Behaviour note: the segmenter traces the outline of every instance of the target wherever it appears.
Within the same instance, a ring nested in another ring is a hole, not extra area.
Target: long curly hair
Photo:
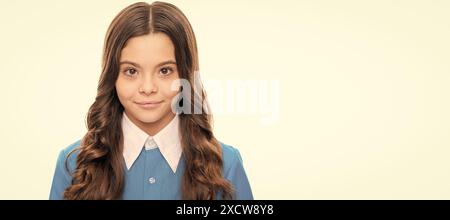
[[[121,121],[124,108],[119,101],[115,86],[119,71],[120,53],[128,39],[147,34],[161,32],[169,36],[175,47],[175,55],[181,79],[185,79],[193,86],[199,68],[197,47],[194,33],[186,16],[174,5],[162,2],[155,2],[151,4],[140,2],[124,8],[113,20],[108,29],[105,39],[102,64],[102,70],[97,89],[97,95],[87,114],[87,132],[82,139],[78,152],[75,169],[72,175],[72,183],[64,192],[64,199],[121,199],[124,186],[123,137],[121,126]],[[197,112],[193,114],[179,113],[180,121],[179,127],[181,136],[181,143],[186,164],[181,185],[182,199],[217,199],[219,193],[223,199],[233,199],[233,187],[223,176],[223,166],[222,149],[218,140],[214,137],[211,124],[212,120],[206,101],[206,94],[203,88],[192,86],[189,93],[185,88],[181,94],[179,102],[182,106],[187,106],[191,109],[201,109],[201,114]],[[204,100],[199,103],[190,100]]]

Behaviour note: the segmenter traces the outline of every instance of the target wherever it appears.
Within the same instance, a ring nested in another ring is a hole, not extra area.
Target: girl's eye
[[[169,67],[164,67],[160,69],[160,73],[163,75],[168,75],[173,72],[173,69]]]
[[[126,75],[131,76],[135,75],[137,71],[135,69],[129,68],[130,69],[126,69],[125,72]]]

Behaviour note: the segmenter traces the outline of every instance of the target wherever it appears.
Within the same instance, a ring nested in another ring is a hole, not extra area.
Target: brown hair
[[[186,79],[193,85],[195,75],[199,68],[198,63],[198,55],[195,37],[191,25],[183,13],[175,6],[169,3],[157,2],[150,4],[140,2],[131,5],[122,10],[113,20],[107,31],[103,54],[102,71],[99,82],[95,101],[91,106],[87,115],[87,132],[81,142],[77,159],[77,166],[73,174],[72,185],[65,190],[64,199],[120,199],[123,191],[124,182],[123,139],[121,124],[123,109],[116,92],[115,83],[118,76],[120,54],[128,39],[135,37],[152,33],[161,32],[169,36],[175,47],[175,55],[181,79]],[[181,143],[186,163],[183,178],[181,185],[182,199],[216,199],[219,192],[224,199],[231,199],[233,192],[232,185],[222,176],[223,168],[222,149],[219,143],[213,135],[211,124],[211,115],[207,114],[207,105],[201,105],[201,114],[190,114],[180,113],[180,125]],[[191,87],[191,97],[181,96],[180,103],[192,109],[198,107],[196,103],[189,101],[199,97],[205,98],[206,94],[202,88]]]

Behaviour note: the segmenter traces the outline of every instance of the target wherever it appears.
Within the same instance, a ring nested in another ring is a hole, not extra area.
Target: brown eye
[[[135,69],[129,68],[131,69],[127,69],[125,72],[126,75],[130,75],[131,76],[135,75],[137,71]]]
[[[160,72],[162,75],[166,75],[170,74],[173,70],[171,68],[167,67],[162,67],[164,68],[161,68]]]

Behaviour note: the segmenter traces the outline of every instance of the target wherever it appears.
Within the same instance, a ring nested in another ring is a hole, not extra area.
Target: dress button
[[[152,184],[153,184],[157,181],[156,180],[154,177],[150,177],[149,179],[149,183]]]
[[[157,144],[154,139],[149,137],[146,141],[144,145],[145,146],[145,150],[147,150],[154,149],[158,147]]]

